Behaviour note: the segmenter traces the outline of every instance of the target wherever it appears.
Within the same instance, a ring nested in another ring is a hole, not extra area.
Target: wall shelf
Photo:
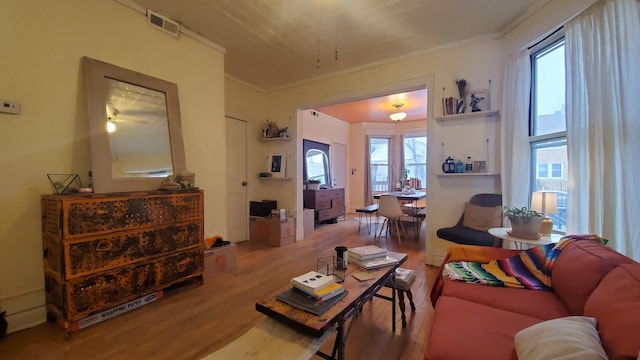
[[[498,176],[501,174],[499,173],[438,173],[440,174],[436,174],[436,176],[441,177],[460,176]]]
[[[261,137],[260,136],[259,141],[266,142],[285,141],[291,141],[291,137],[277,137],[269,138]]]
[[[485,118],[497,116],[501,113],[497,111],[487,111],[471,112],[459,114],[446,115],[437,117],[436,116],[436,120],[441,122],[455,120],[462,120],[476,118]]]

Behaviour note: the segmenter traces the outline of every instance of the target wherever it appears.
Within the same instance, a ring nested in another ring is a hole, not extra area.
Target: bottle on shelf
[[[456,164],[455,171],[457,173],[463,173],[464,171],[464,165],[462,161],[463,160],[458,160]]]
[[[465,171],[463,172],[473,172],[473,163],[470,156],[468,156],[467,159],[467,161],[465,165]]]

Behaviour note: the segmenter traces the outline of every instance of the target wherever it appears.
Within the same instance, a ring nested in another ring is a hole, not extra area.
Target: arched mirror
[[[92,166],[95,193],[107,192],[149,190],[158,189],[163,178],[186,169],[177,87],[174,83],[169,82],[86,57],[83,62],[91,138]]]
[[[304,165],[303,163],[304,179],[305,184],[309,180],[319,180],[321,185],[327,186],[331,184],[329,153],[329,145],[307,139],[303,139]]]
[[[312,180],[316,180],[320,181],[320,184],[328,184],[329,174],[328,170],[329,162],[327,155],[323,151],[315,149],[310,149],[305,155],[306,166],[307,172],[307,181]]]

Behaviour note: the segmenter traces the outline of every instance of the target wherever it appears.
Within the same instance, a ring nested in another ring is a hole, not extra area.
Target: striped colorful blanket
[[[523,251],[512,257],[490,261],[486,263],[455,261],[444,264],[443,275],[451,279],[474,283],[496,286],[542,290],[551,290],[551,271],[557,257],[562,249],[575,238],[566,237],[556,244],[550,244],[536,247]]]

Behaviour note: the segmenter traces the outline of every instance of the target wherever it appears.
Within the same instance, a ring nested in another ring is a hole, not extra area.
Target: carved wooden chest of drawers
[[[316,223],[336,218],[345,214],[345,209],[344,188],[335,188],[333,189],[307,190],[303,190],[303,203],[305,208],[314,209]]]
[[[203,238],[203,194],[201,190],[184,191],[165,191],[71,195],[42,195],[42,223],[46,298],[48,315],[55,317],[66,329],[72,323],[93,314],[154,292],[176,283],[193,278],[202,281],[204,261]]]

